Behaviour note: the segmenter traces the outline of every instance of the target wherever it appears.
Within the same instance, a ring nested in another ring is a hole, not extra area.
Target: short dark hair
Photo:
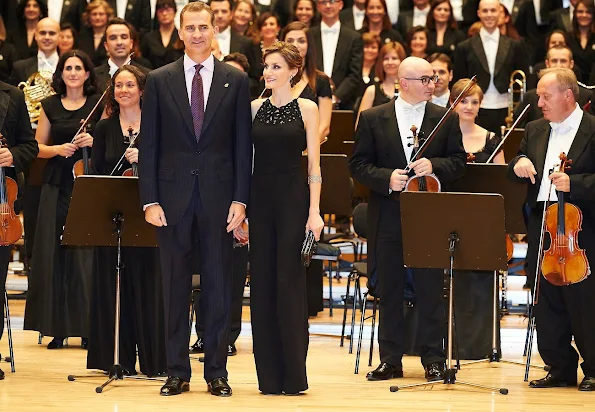
[[[246,57],[243,53],[235,52],[225,56],[222,61],[225,62],[234,62],[241,66],[243,70],[247,73],[250,69],[250,66]]]
[[[556,45],[548,50],[546,54],[546,60],[549,60],[550,55],[550,51],[555,50],[567,50],[569,54],[570,60],[573,60],[573,55],[572,51],[568,46],[564,45]]]
[[[83,95],[88,96],[95,94],[96,90],[96,80],[94,66],[88,55],[82,51],[77,49],[73,49],[66,52],[60,57],[55,71],[53,75],[52,83],[52,87],[57,94],[62,95],[66,94],[66,86],[62,78],[62,76],[66,60],[72,57],[76,57],[81,60],[85,71],[90,73],[88,78],[85,81],[83,87]]]
[[[136,67],[132,65],[124,65],[117,70],[111,78],[107,91],[106,102],[106,112],[109,117],[119,116],[120,110],[119,103],[115,99],[114,91],[116,79],[119,74],[125,71],[132,73],[136,79],[141,94],[144,90],[146,80],[146,76],[141,70]]]
[[[453,30],[457,30],[457,22],[454,16],[453,9],[452,4],[451,6],[450,0],[433,0],[429,11],[427,15],[426,26],[430,31],[436,31],[436,26],[435,21],[433,15],[434,10],[440,5],[444,3],[447,3],[450,9],[450,15],[449,19],[447,23],[447,28]]]
[[[233,9],[233,5],[232,0],[209,0],[208,2],[209,6],[210,6],[212,2],[226,2],[228,3],[230,7],[230,11],[234,10]]]
[[[546,36],[545,43],[545,49],[547,50],[549,49],[549,45],[551,38],[554,34],[559,34],[563,36],[564,38],[565,44],[568,45],[569,43],[569,38],[568,33],[563,30],[557,29],[552,31]]]
[[[204,3],[200,1],[192,1],[185,5],[180,13],[180,31],[184,28],[182,27],[183,23],[183,17],[186,12],[198,13],[202,11],[206,11],[210,14],[211,18],[211,24],[214,28],[215,24],[215,18],[214,14],[212,10],[209,6]]]
[[[160,9],[168,7],[172,8],[176,13],[177,11],[177,5],[175,1],[176,0],[157,0],[155,8],[156,11]]]
[[[17,7],[16,12],[16,17],[19,21],[19,25],[24,28],[25,24],[25,20],[24,12],[27,4],[29,0],[21,0]],[[32,0],[37,3],[40,9],[40,20],[48,16],[48,11],[47,2],[42,0]],[[7,18],[4,22],[6,23]],[[9,16],[4,16],[7,17]]]
[[[447,69],[449,72],[452,71],[452,61],[449,56],[443,53],[434,53],[429,56],[425,59],[430,63],[431,63],[435,61],[439,61],[446,64],[447,65]]]
[[[107,30],[110,26],[115,25],[125,25],[129,30],[130,36],[132,37],[133,26],[130,23],[123,19],[118,17],[114,17],[108,21],[105,31],[105,35],[107,38]]]

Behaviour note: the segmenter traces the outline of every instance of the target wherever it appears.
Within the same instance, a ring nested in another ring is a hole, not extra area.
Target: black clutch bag
[[[302,245],[301,254],[301,260],[303,266],[308,267],[310,264],[313,255],[316,249],[317,245],[312,231],[307,231],[304,241]]]

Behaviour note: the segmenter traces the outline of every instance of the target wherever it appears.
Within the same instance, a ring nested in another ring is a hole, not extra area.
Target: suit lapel
[[[583,153],[585,153],[585,147],[588,143],[592,132],[590,129],[587,118],[587,116],[584,112],[582,119],[576,134],[568,153],[568,159],[572,160],[574,164],[577,163]]]
[[[337,66],[341,64],[342,64],[342,58],[347,48],[347,46],[345,42],[344,29],[342,25],[339,34],[339,36],[335,53],[333,65],[333,74],[335,73],[338,68]]]
[[[506,55],[507,57],[511,44],[511,42],[509,38],[505,36],[500,36],[500,41],[499,41],[497,53],[495,63],[494,74],[494,78],[499,72],[499,71],[506,60]]]
[[[387,139],[391,142],[396,153],[399,166],[403,165],[403,167],[408,164],[406,159],[402,141],[396,117],[395,105],[394,104],[394,98],[389,103],[385,104],[385,110],[381,117],[382,125],[381,129],[385,132]]]
[[[569,11],[567,12],[561,13],[561,17],[563,22],[563,25],[565,29],[567,32],[571,32],[572,30],[572,22],[570,18],[570,14]]]
[[[10,98],[8,94],[4,92],[5,88],[0,88],[0,131],[2,130],[4,126],[4,122],[7,114],[10,102]],[[8,136],[4,136],[7,137],[8,139]]]
[[[317,28],[314,34],[314,41],[316,46],[316,50],[320,50],[320,53],[316,53],[316,65],[319,70],[324,71],[323,56],[322,47],[321,32],[320,28]]]
[[[487,59],[481,38],[479,35],[475,35],[471,40],[472,47],[482,67],[486,73],[490,73],[488,64]]]
[[[230,46],[229,50],[231,54],[232,53],[235,51],[239,51],[241,47],[238,41],[238,38],[233,29],[231,30],[230,41]]]
[[[230,83],[227,83],[227,78],[229,73],[228,64],[219,62],[217,59],[214,59],[214,71],[205,112],[205,117],[202,130],[203,132],[203,137],[218,108],[221,101],[228,89]],[[201,142],[204,140],[201,136]]]
[[[537,190],[539,190],[539,186],[544,172],[545,161],[551,128],[549,127],[549,123],[544,123],[544,125],[541,129],[537,131],[537,139],[535,140],[536,150],[536,163],[535,165],[537,173],[536,180]]]
[[[182,57],[175,63],[174,67],[170,70],[171,86],[170,90],[188,128],[194,137],[194,125],[192,117],[186,84],[184,70],[184,58]]]

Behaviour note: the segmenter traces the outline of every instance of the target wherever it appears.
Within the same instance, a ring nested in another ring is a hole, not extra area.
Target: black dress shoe
[[[87,348],[88,350],[88,340],[89,342],[88,338],[81,338],[81,348],[86,350]]]
[[[428,382],[444,380],[445,374],[445,363],[435,362],[429,364],[424,367],[425,371],[425,377]]]
[[[216,378],[212,380],[208,383],[208,390],[211,394],[215,396],[228,397],[232,395],[232,390],[228,383],[226,378],[222,377],[220,378]]]
[[[190,390],[189,383],[185,381],[178,377],[173,377],[169,376],[165,384],[160,391],[160,395],[167,396],[179,395],[183,392],[186,392]]]
[[[2,380],[6,377],[5,376],[4,372],[0,369],[0,380]]]
[[[595,391],[595,377],[589,377],[585,376],[578,388],[579,391]]]
[[[201,338],[197,338],[199,339],[189,348],[189,352],[192,353],[204,353],[204,344]]]
[[[233,356],[237,355],[237,350],[234,343],[228,345],[228,351],[227,355],[229,356]]]
[[[403,372],[401,367],[396,367],[387,363],[382,362],[376,369],[370,372],[366,375],[367,381],[372,381],[387,380],[393,378],[399,378],[403,377]]]
[[[577,382],[575,381],[569,381],[558,378],[554,376],[549,372],[544,378],[536,380],[530,382],[529,386],[533,388],[548,388],[561,387],[576,386]]]
[[[64,339],[66,338],[55,338],[47,345],[47,349],[62,349],[64,346]]]

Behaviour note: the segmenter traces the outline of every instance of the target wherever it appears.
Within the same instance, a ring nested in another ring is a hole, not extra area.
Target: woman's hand
[[[136,148],[127,148],[125,152],[125,157],[127,161],[131,164],[136,163],[138,163],[138,158],[139,150]]]
[[[93,145],[93,137],[88,133],[84,132],[79,134],[75,136],[74,140],[74,144],[79,148],[86,147],[92,147]]]
[[[233,235],[240,245],[244,245],[248,244],[249,240],[249,228],[247,220],[244,220],[241,225],[234,229],[233,231]]]
[[[72,156],[78,148],[75,144],[69,143],[65,143],[61,145],[56,145],[54,146],[57,153],[57,155],[67,158]]]
[[[319,241],[322,230],[324,226],[324,222],[319,212],[311,211],[308,218],[306,225],[306,232],[310,230],[314,233],[315,241]]]

